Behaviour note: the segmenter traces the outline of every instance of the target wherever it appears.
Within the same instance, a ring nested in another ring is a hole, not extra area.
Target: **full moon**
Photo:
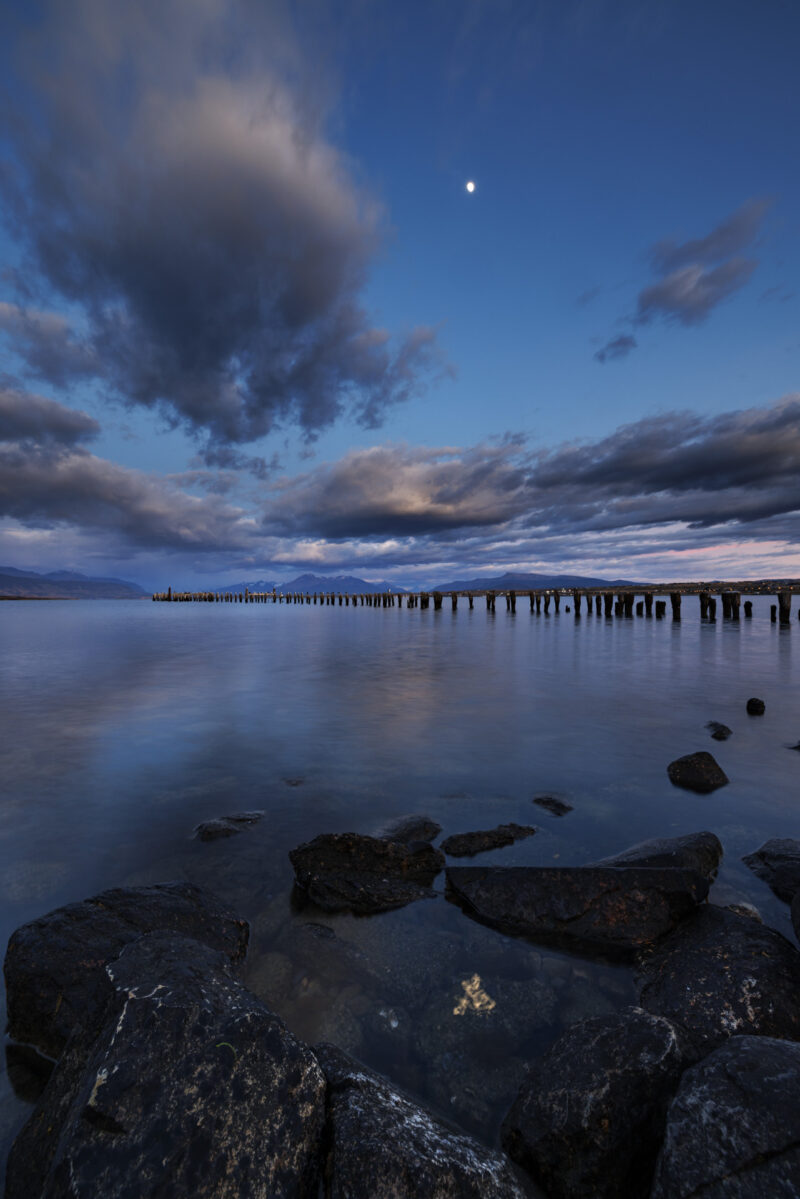
[[[474,181],[468,181],[466,184],[466,190],[468,193],[472,193],[475,191],[476,185]]]

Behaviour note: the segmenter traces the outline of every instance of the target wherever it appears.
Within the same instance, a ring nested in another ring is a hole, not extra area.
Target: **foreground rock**
[[[687,1047],[672,1023],[638,1009],[630,1009],[616,1016],[585,1020],[569,1030],[530,1071],[503,1125],[503,1145],[514,1160],[524,1167],[553,1199],[618,1199],[637,1199],[648,1195],[666,1118],[667,1105],[689,1060]]]
[[[477,831],[451,835],[441,843],[441,849],[450,856],[472,856],[478,853],[507,846],[518,840],[533,836],[537,831],[535,827],[510,823],[505,825],[499,825],[494,830]]]
[[[771,1038],[743,1036],[735,1037],[685,1074],[669,1111],[666,1135],[657,1168],[652,1199],[690,1199],[701,1195],[706,1199],[792,1199],[800,1193],[800,1046]]]
[[[667,770],[670,780],[674,785],[700,793],[708,793],[728,783],[729,779],[711,754],[706,751],[700,751],[675,760],[668,765]]]
[[[258,822],[264,815],[264,811],[254,811],[233,814],[201,823],[195,828],[195,838],[204,841],[209,841],[221,839],[238,834],[248,827]]]
[[[556,816],[563,816],[573,810],[573,806],[555,797],[547,796],[536,796],[532,802]]]
[[[705,727],[711,731],[711,738],[720,741],[727,740],[732,734],[732,730],[723,723],[716,721],[708,721]]]
[[[349,910],[358,914],[369,914],[393,909],[422,898],[433,897],[431,884],[444,865],[444,855],[426,843],[406,843],[351,833],[323,834],[293,850],[289,856],[295,871],[297,884],[317,906],[327,911]]]
[[[70,904],[18,928],[10,938],[4,964],[8,1011],[8,1031],[13,1039],[33,1045],[49,1056],[58,1057],[77,1022],[88,1017],[106,1001],[110,990],[104,966],[116,958],[126,944],[154,930],[168,930],[199,941],[225,953],[233,963],[244,959],[248,940],[248,926],[214,896],[184,881],[137,888],[113,889],[79,903]]]
[[[800,841],[792,839],[770,839],[757,850],[743,857],[742,861],[760,878],[767,883],[776,895],[787,903],[791,903],[794,897],[800,889]]]
[[[644,1008],[683,1026],[699,1051],[707,1052],[735,1034],[758,1034],[795,1040],[800,1039],[800,953],[783,936],[753,919],[710,904],[698,910],[695,916],[641,959],[640,1002]]]
[[[690,914],[707,895],[709,882],[697,873],[685,870],[630,867],[593,867],[571,868],[531,867],[449,867],[446,875],[451,894],[470,915],[503,931],[568,948],[600,952],[612,955],[629,955],[665,935]]]
[[[755,697],[750,697],[746,703],[746,710],[749,715],[761,715],[765,713],[765,703],[762,699]]]
[[[637,844],[615,855],[600,860],[596,865],[613,867],[630,866],[667,867],[695,871],[710,881],[714,878],[723,855],[723,846],[712,832],[704,831],[674,838],[655,838]]]
[[[317,1196],[320,1170],[319,1149],[325,1118],[325,1080],[313,1054],[293,1038],[280,1021],[234,979],[226,956],[204,945],[165,933],[154,933],[128,946],[106,970],[111,990],[106,1008],[93,1025],[76,1030],[35,1112],[13,1146],[7,1171],[6,1198],[139,1199],[144,1195],[169,1195],[171,1199]]]
[[[423,1195],[441,1199],[519,1199],[536,1194],[516,1172],[512,1164],[501,1155],[435,1121],[431,1115],[375,1075],[361,1067],[332,1045],[315,1046],[315,1053],[327,1077],[330,1151],[326,1169],[327,1196],[331,1199],[420,1199]]]

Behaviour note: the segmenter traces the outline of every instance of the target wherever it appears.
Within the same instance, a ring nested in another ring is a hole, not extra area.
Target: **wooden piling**
[[[636,603],[635,607],[636,617],[642,617],[644,613],[644,602],[643,600]]]
[[[779,591],[777,597],[778,601],[779,619],[781,624],[789,624],[791,616],[791,592],[786,590]]]
[[[614,597],[612,593],[604,593],[603,597],[604,614],[607,619],[612,617],[614,602]]]
[[[709,601],[710,597],[708,592],[701,592],[699,594],[700,612],[701,620],[707,618],[708,614]]]
[[[666,613],[666,601],[655,601],[655,613],[656,619],[661,619],[665,617]]]
[[[752,617],[752,601],[746,600],[743,605],[745,618],[750,620]]]

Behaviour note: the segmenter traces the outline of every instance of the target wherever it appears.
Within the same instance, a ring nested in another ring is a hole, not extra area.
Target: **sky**
[[[411,586],[514,570],[656,580],[800,576],[800,90],[796,83],[800,12],[794,0],[316,0],[304,5],[257,0],[6,0],[0,19],[0,565],[124,577],[150,587],[218,587],[241,578],[285,582],[301,572],[349,574]]]

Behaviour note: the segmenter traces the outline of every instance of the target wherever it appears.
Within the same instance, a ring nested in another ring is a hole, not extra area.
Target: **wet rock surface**
[[[800,1040],[800,952],[784,937],[754,919],[708,904],[671,935],[640,959],[640,1004],[644,1008],[683,1026],[699,1051],[707,1052],[737,1034],[752,1034]]]
[[[640,1199],[648,1195],[666,1118],[667,1105],[691,1056],[678,1030],[668,1021],[634,1008],[614,1016],[586,1020],[570,1029],[530,1070],[503,1125],[502,1143],[512,1158],[524,1167],[553,1199],[618,1199]]]
[[[324,910],[333,912],[348,910],[358,914],[369,914],[394,909],[419,899],[432,897],[431,883],[444,866],[444,855],[426,843],[409,844],[352,833],[322,834],[291,851],[289,857],[294,868],[297,885],[313,903]]]
[[[701,793],[709,793],[728,783],[729,779],[711,754],[706,751],[699,751],[674,760],[668,765],[667,770],[670,780],[675,786]]]
[[[794,897],[800,890],[800,841],[792,839],[776,839],[767,840],[758,850],[743,857],[742,861],[760,878],[767,883],[775,894],[787,903],[791,903]]]
[[[748,1199],[792,1199],[800,1193],[800,1045],[765,1037],[736,1036],[685,1073],[669,1110],[665,1139],[656,1170],[652,1199]]]
[[[537,831],[535,827],[512,823],[497,826],[494,830],[477,831],[451,835],[441,842],[441,849],[448,855],[457,857],[472,856],[485,851],[505,847],[517,841],[534,835]]]
[[[195,827],[195,838],[202,841],[211,841],[221,839],[238,834],[248,827],[258,822],[264,815],[264,811],[253,811],[234,814],[203,822]]]
[[[723,854],[723,846],[712,832],[704,831],[673,838],[655,838],[637,844],[615,855],[600,860],[595,865],[611,867],[629,866],[666,867],[695,871],[710,880],[715,876]]]
[[[765,703],[762,699],[755,697],[750,697],[746,703],[746,710],[748,715],[761,715],[765,713]]]
[[[555,797],[549,796],[536,796],[532,802],[556,816],[563,816],[573,810],[573,806]]]
[[[712,739],[720,741],[725,741],[732,735],[732,731],[726,724],[716,721],[708,721],[705,727],[710,730]]]
[[[694,871],[642,867],[448,867],[446,874],[450,895],[472,916],[513,935],[523,935],[539,942],[608,955],[629,956],[673,930],[708,894],[708,881]]]
[[[330,1128],[330,1149],[326,1169],[327,1195],[334,1199],[374,1196],[383,1199],[417,1199],[425,1195],[441,1199],[519,1199],[536,1194],[505,1157],[448,1128],[415,1103],[331,1045],[317,1045],[314,1050],[327,1078]]]
[[[50,1057],[58,1057],[75,1025],[107,1000],[109,983],[103,968],[130,942],[154,930],[168,930],[202,942],[225,953],[233,963],[243,960],[248,944],[248,926],[214,896],[187,882],[172,882],[147,887],[111,889],[87,900],[62,907],[17,929],[10,938],[4,964],[7,997],[9,1034],[16,1040],[33,1045]]]
[[[382,838],[407,844],[418,842],[432,842],[442,830],[441,825],[426,815],[413,815],[399,819],[391,824],[381,833]]]
[[[153,933],[124,948],[119,958],[105,968],[111,990],[104,1010],[75,1031],[36,1110],[14,1144],[8,1163],[6,1199],[66,1196],[82,1199],[138,1199],[143,1195],[168,1195],[173,1199],[254,1195],[316,1197],[325,1113],[325,1079],[312,1053],[288,1032],[283,1024],[234,979],[227,956],[195,941],[165,933]]]

